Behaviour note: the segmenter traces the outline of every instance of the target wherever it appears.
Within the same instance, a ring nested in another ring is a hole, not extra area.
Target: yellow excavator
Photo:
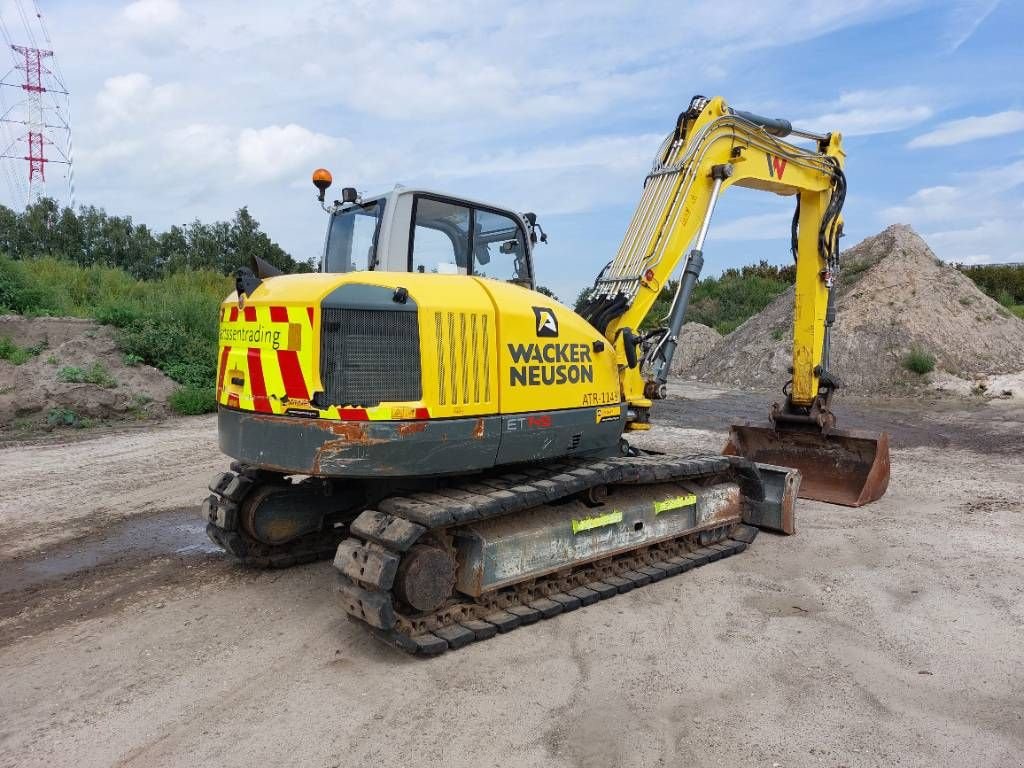
[[[236,290],[221,306],[217,393],[220,447],[235,462],[212,480],[202,511],[211,539],[245,564],[274,568],[333,556],[344,611],[388,642],[411,653],[430,656],[547,618],[741,552],[762,528],[793,534],[797,495],[845,504],[863,504],[884,494],[888,478],[888,439],[836,431],[830,401],[840,382],[827,367],[845,183],[841,137],[799,131],[786,122],[731,109],[722,98],[692,99],[659,149],[626,236],[578,315],[535,289],[533,250],[547,239],[535,216],[429,190],[400,188],[365,199],[352,187],[328,206],[329,173],[321,168],[312,178],[330,220],[319,274],[282,275],[261,261],[236,272]],[[796,273],[792,378],[766,426],[735,425],[723,455],[680,455],[637,450],[624,436],[649,429],[656,400],[662,399],[689,300],[702,268],[704,244],[719,195],[732,184],[798,198],[791,232]],[[651,332],[638,331],[661,291],[682,263],[683,270],[665,326]],[[782,140],[791,135],[812,142],[809,149]]]

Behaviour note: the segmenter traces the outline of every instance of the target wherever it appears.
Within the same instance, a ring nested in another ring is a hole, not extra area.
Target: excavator
[[[536,216],[423,189],[397,187],[387,194],[365,198],[349,186],[328,206],[329,171],[318,169],[312,177],[330,221],[319,273],[286,275],[259,261],[236,272],[236,291],[221,305],[217,392],[219,448],[235,461],[213,479],[202,512],[210,539],[246,565],[274,568],[333,557],[343,611],[390,644],[415,655],[434,655],[572,610],[744,551],[761,529],[793,534],[797,496],[857,506],[881,497],[888,482],[888,437],[837,431],[831,401],[840,384],[828,361],[846,181],[841,135],[805,132],[784,121],[733,109],[722,99],[696,96],[659,148],[632,220],[613,260],[600,272],[579,314],[536,290],[533,250],[547,238]],[[796,197],[791,234],[796,270],[792,377],[764,425],[734,425],[722,454],[691,455],[638,450],[626,436],[651,429],[657,401],[666,398],[669,372],[693,289],[701,273],[705,241],[719,195],[733,185]],[[661,291],[682,266],[671,310],[655,331],[639,331]],[[812,142],[809,148],[785,141],[789,135]]]

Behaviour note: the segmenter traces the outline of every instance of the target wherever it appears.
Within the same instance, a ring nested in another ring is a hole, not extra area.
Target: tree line
[[[1024,262],[1015,264],[957,265],[957,267],[969,277],[989,296],[1005,306],[1024,305]]]
[[[172,226],[164,232],[155,232],[146,225],[134,222],[130,216],[111,215],[97,206],[82,206],[76,211],[58,206],[54,199],[44,198],[18,212],[0,205],[0,252],[18,260],[44,256],[61,258],[86,267],[95,265],[119,268],[139,279],[155,279],[183,270],[207,269],[227,274],[248,263],[252,256],[258,256],[285,272],[301,272],[316,269],[312,263],[297,261],[268,236],[245,206],[239,209],[232,220],[203,223],[197,219],[189,224]]]

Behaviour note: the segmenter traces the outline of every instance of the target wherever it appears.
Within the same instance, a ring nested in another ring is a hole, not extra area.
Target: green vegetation
[[[100,266],[121,268],[132,278],[153,280],[180,271],[208,270],[228,275],[257,255],[285,272],[310,271],[314,266],[308,262],[297,262],[265,234],[245,207],[239,209],[232,221],[206,224],[196,220],[186,226],[172,226],[167,232],[155,233],[144,225],[134,223],[131,218],[109,215],[102,209],[91,206],[80,207],[77,212],[65,207],[62,211],[52,199],[43,199],[19,213],[0,205],[0,252],[18,260],[47,256],[69,261],[84,267]],[[0,304],[20,312],[25,312],[4,294],[5,280],[0,279]]]
[[[758,264],[725,270],[719,277],[710,277],[699,280],[692,293],[686,322],[698,322],[714,328],[721,334],[729,334],[749,318],[760,312],[775,298],[793,284],[795,277],[795,266],[777,267],[762,260]],[[669,281],[663,288],[654,306],[641,326],[645,330],[659,326],[670,310],[678,281]],[[592,289],[588,288],[579,293],[574,308],[579,311],[589,298]]]
[[[971,278],[982,291],[1008,309],[1019,315],[1014,308],[1024,304],[1024,263],[1020,264],[982,265],[957,265],[958,269]]]
[[[51,427],[59,427],[63,426],[67,427],[82,428],[93,426],[94,420],[86,417],[82,417],[73,410],[65,408],[55,408],[50,410],[47,416],[47,425]]]
[[[8,336],[0,337],[0,359],[8,361],[15,365],[21,365],[39,354],[47,345],[43,343],[29,347],[20,347],[13,342]]]
[[[917,347],[912,347],[903,360],[903,364],[906,369],[917,374],[922,375],[929,373],[934,369],[936,362],[935,357],[927,351]]]
[[[179,389],[170,396],[169,403],[172,409],[176,412],[183,415],[196,415],[211,412],[216,409],[216,399],[214,387],[204,387],[186,386]]]
[[[723,334],[729,334],[752,316],[762,311],[769,303],[790,286],[795,278],[795,267],[778,267],[761,260],[759,264],[725,270],[720,276],[701,279],[695,287],[691,297],[687,320],[704,324]],[[653,310],[648,316],[643,327],[654,327],[669,311],[676,284],[671,282],[663,290]]]
[[[86,383],[108,388],[116,387],[117,383],[105,366],[101,362],[96,362],[91,366],[85,369],[77,367],[62,367],[57,374],[58,381],[70,383]]]
[[[117,268],[97,266],[83,267],[53,257],[18,261],[0,256],[0,290],[4,291],[4,306],[24,314],[89,317],[116,328],[118,342],[128,364],[146,363],[158,367],[173,379],[186,386],[209,387],[215,379],[219,303],[233,288],[232,280],[210,270],[173,273],[156,280],[138,280]]]
[[[206,224],[198,221],[157,234],[127,217],[111,216],[94,207],[60,210],[52,200],[45,199],[18,213],[0,205],[0,255],[0,281],[0,313],[8,311],[31,316],[75,316],[91,318],[117,329],[117,339],[127,365],[151,364],[184,386],[171,406],[182,412],[194,413],[215,410],[212,385],[216,374],[217,322],[220,301],[233,289],[233,281],[227,276],[256,255],[288,273],[313,270],[312,262],[297,262],[265,234],[244,206],[231,221]],[[109,373],[63,369],[64,380],[88,380],[92,374],[102,386],[115,386]],[[24,353],[2,346],[0,354],[21,358]]]

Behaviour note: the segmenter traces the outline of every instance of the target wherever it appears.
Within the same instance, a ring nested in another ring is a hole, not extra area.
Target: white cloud
[[[980,26],[991,14],[999,4],[1001,0],[955,0],[951,5],[951,10],[947,22],[946,40],[949,52],[955,52],[968,40],[972,37]]]
[[[195,173],[208,170],[222,172],[225,167],[231,167],[236,159],[238,143],[237,139],[226,126],[201,123],[193,123],[169,132],[162,139],[161,163],[170,171]]]
[[[142,30],[146,31],[175,24],[182,19],[184,15],[178,0],[137,0],[124,7],[121,14],[123,19],[130,24]]]
[[[646,134],[635,136],[606,136],[587,139],[574,144],[562,144],[521,151],[507,151],[490,156],[460,161],[438,169],[437,174],[443,176],[484,176],[494,174],[521,173],[586,168],[633,172],[638,181],[642,180],[642,174],[651,167],[657,149],[664,137],[658,134]]]
[[[934,231],[925,235],[926,239],[937,255],[949,261],[968,264],[1024,262],[1024,243],[1020,238],[1020,227],[1017,219],[1013,221],[1003,218],[985,220],[973,226],[957,229],[949,229]]]
[[[948,261],[970,263],[1013,261],[1024,258],[1024,246],[1020,239],[1020,221],[1024,212],[1021,188],[1024,184],[1024,160],[1018,160],[1008,165],[959,175],[957,185],[942,185],[923,188],[912,194],[902,204],[883,209],[879,214],[885,223],[903,222],[911,224],[921,232],[939,257]]]
[[[742,100],[756,94],[738,74],[754,66],[769,67],[784,46],[902,13],[920,0],[855,0],[828,4],[813,0],[721,0],[680,4],[664,0],[641,4],[526,1],[507,4],[454,0],[440,4],[415,1],[228,0],[188,3],[165,0],[115,0],[113,12],[102,13],[93,3],[66,3],[47,20],[75,99],[75,133],[78,197],[158,227],[191,219],[224,217],[245,202],[286,249],[308,255],[321,241],[319,210],[290,186],[316,164],[328,165],[345,184],[373,193],[398,182],[430,185],[483,199],[511,202],[544,214],[601,211],[600,226],[627,219],[660,138],[700,82]],[[816,111],[825,114],[846,110],[825,102]],[[697,62],[681,80],[680,62]],[[576,270],[567,260],[559,269]]]
[[[955,145],[980,139],[994,137],[1024,131],[1024,111],[1016,110],[1009,110],[986,116],[975,116],[946,122],[934,129],[911,140],[907,146],[912,148],[941,147]]]
[[[906,129],[930,118],[934,111],[928,103],[928,96],[919,89],[905,87],[882,90],[862,90],[842,93],[837,100],[825,107],[828,111],[817,116],[793,121],[800,127],[822,132],[837,130],[847,136],[878,134]]]
[[[782,235],[788,235],[792,219],[792,212],[758,214],[741,217],[721,224],[714,224],[711,229],[709,237],[716,241],[743,241],[776,240]]]
[[[347,141],[311,131],[294,123],[283,126],[273,125],[260,129],[245,129],[238,139],[238,168],[240,177],[250,181],[272,181],[293,172],[312,161],[321,159],[325,155],[332,154],[342,145],[348,145]]]
[[[170,83],[154,86],[152,80],[148,75],[137,72],[123,75],[107,78],[95,99],[97,117],[101,125],[107,126],[119,121],[133,120],[169,110],[179,105],[184,90],[176,83]]]

